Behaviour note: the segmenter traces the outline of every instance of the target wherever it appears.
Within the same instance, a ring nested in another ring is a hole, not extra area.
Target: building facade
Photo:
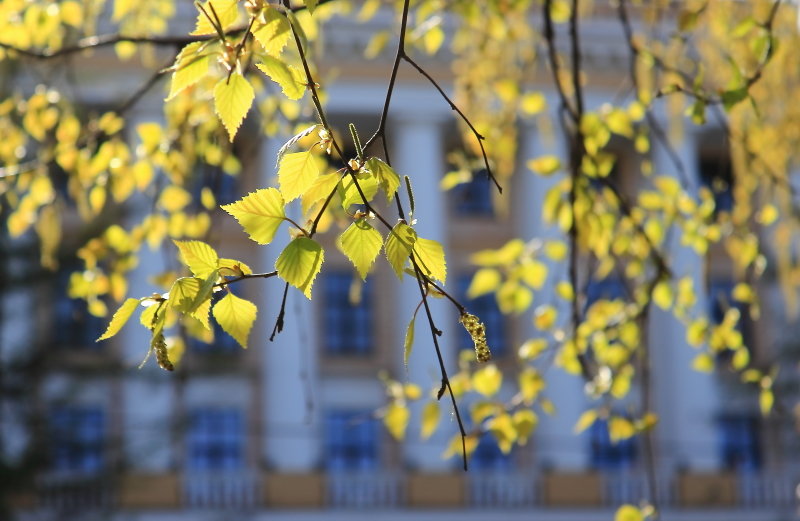
[[[150,363],[137,368],[150,342],[144,330],[131,326],[111,342],[94,343],[104,325],[64,295],[65,279],[59,274],[32,289],[23,282],[36,276],[24,247],[7,245],[0,325],[4,379],[12,379],[17,370],[31,378],[17,385],[24,397],[8,395],[3,406],[3,454],[11,464],[30,458],[36,473],[8,486],[12,519],[104,519],[140,521],[243,519],[399,519],[466,520],[473,519],[608,520],[617,506],[646,499],[647,457],[638,438],[613,444],[601,421],[581,435],[572,434],[575,423],[589,403],[579,380],[554,368],[546,372],[549,393],[558,414],[542,419],[529,444],[504,456],[490,438],[481,441],[466,474],[457,460],[440,456],[456,425],[444,420],[439,433],[423,443],[413,419],[407,442],[395,443],[372,413],[386,401],[379,371],[426,386],[437,379],[438,367],[431,343],[420,333],[407,369],[402,362],[405,326],[420,298],[415,285],[400,284],[388,268],[379,264],[355,306],[348,301],[353,269],[328,241],[326,265],[315,286],[314,302],[290,293],[284,331],[269,341],[281,297],[275,283],[256,281],[235,289],[258,304],[259,315],[248,350],[241,350],[222,332],[213,346],[189,344],[182,366],[173,375]],[[667,313],[653,312],[649,334],[655,371],[652,392],[660,420],[655,429],[656,498],[665,520],[731,520],[780,521],[797,519],[800,452],[788,426],[759,416],[757,403],[720,376],[690,370],[695,351],[687,344],[683,327]],[[468,255],[480,249],[500,247],[513,237],[541,240],[559,236],[541,217],[542,199],[554,180],[530,175],[522,160],[508,190],[508,217],[497,215],[488,196],[490,186],[480,178],[446,193],[439,189],[454,131],[453,111],[423,79],[404,75],[395,92],[388,133],[397,172],[413,172],[419,234],[446,245],[450,288],[463,297],[474,269]],[[363,48],[372,31],[340,21],[329,26],[329,56],[347,72],[328,87],[328,114],[341,129],[349,121],[375,128],[385,93],[387,78],[354,68],[351,50]],[[702,258],[675,241],[669,252],[678,276],[692,276],[700,290],[698,301],[714,318],[732,286],[732,274],[721,251]],[[626,50],[611,23],[600,18],[587,25],[586,61],[596,70],[609,69],[609,83],[594,85],[586,98],[592,108],[614,97],[613,71],[622,69]],[[487,324],[498,366],[514,373],[517,345],[534,334],[531,321],[504,316],[491,296],[466,302]],[[688,127],[675,147],[690,176],[705,185],[724,175],[726,149],[709,145],[719,141],[716,128]],[[268,269],[289,238],[263,248],[249,242],[232,219],[219,215],[215,225],[226,255]],[[259,140],[234,191],[241,193],[274,183],[276,153],[286,139]],[[745,334],[757,351],[791,347],[792,334],[778,313],[764,313],[764,323],[748,325]],[[522,159],[552,152],[567,161],[568,143],[523,122],[519,131]],[[433,313],[447,329],[442,339],[448,361],[454,365],[459,351],[472,345],[461,333],[452,307],[433,301]],[[87,75],[105,80],[87,88],[93,100],[113,100],[126,91],[126,76],[104,77],[99,64],[88,64]],[[151,291],[148,268],[163,261],[161,251],[142,259],[129,287],[144,295]],[[161,119],[159,95],[146,99],[134,118],[143,122]],[[655,142],[650,156],[657,173],[674,171],[666,151]],[[587,299],[615,296],[619,286],[610,280],[588,286]],[[34,342],[44,361],[32,362],[24,355]],[[774,283],[767,278],[761,291],[776,303]],[[716,205],[723,210],[731,194],[720,189]],[[374,30],[391,21],[378,16]],[[545,92],[556,108],[556,92]],[[446,64],[437,64],[437,71],[446,76]],[[618,155],[624,157],[626,144],[620,142]]]

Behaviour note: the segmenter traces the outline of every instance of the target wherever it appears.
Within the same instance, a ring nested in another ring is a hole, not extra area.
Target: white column
[[[561,470],[583,470],[588,466],[589,445],[585,435],[576,436],[573,431],[575,423],[588,404],[583,389],[583,382],[580,376],[569,374],[553,363],[553,355],[544,354],[537,366],[542,371],[547,383],[546,396],[552,400],[556,409],[555,415],[542,418],[535,434],[535,455],[539,465]],[[567,240],[557,227],[546,225],[542,217],[543,201],[548,191],[564,178],[562,173],[547,178],[535,174],[525,166],[526,160],[545,155],[556,155],[566,169],[569,161],[567,145],[556,122],[552,135],[542,135],[537,128],[527,127],[522,130],[522,153],[513,196],[517,235],[524,240]],[[548,264],[549,271],[547,283],[535,296],[534,307],[546,303],[556,306],[562,320],[568,319],[570,305],[554,295],[556,283],[566,278],[565,264],[550,261],[542,255],[540,259]],[[530,320],[522,320],[524,339],[541,337],[542,333],[535,329]],[[557,114],[553,112],[552,121],[557,122]],[[550,106],[557,106],[557,102],[553,101]],[[551,348],[559,349],[560,345],[555,345]]]
[[[391,158],[396,171],[411,178],[415,203],[416,230],[421,238],[436,240],[443,244],[447,255],[447,237],[445,200],[439,186],[444,167],[444,145],[442,137],[442,119],[433,114],[405,113],[390,117],[391,126],[389,135],[392,141]],[[436,435],[423,443],[420,438],[420,416],[425,399],[410,406],[412,414],[406,440],[403,445],[406,461],[414,469],[429,471],[450,469],[451,463],[440,458],[447,439],[456,432],[455,424],[445,421],[452,411],[449,398],[446,394],[440,402],[443,420]],[[421,308],[416,320],[414,348],[407,367],[408,380],[421,386],[426,392],[440,381],[441,375],[425,311]],[[418,283],[409,276],[405,276],[399,289],[395,314],[399,319],[393,344],[396,349],[396,364],[401,380],[405,375],[402,361],[405,327],[421,299]],[[450,344],[449,337],[459,325],[448,323],[453,316],[449,304],[439,299],[428,299],[436,325],[446,333],[438,339],[448,371],[456,371],[456,354],[445,351]],[[405,210],[409,211],[404,187],[400,187]]]
[[[276,278],[265,281],[257,301],[258,315],[252,339],[264,339],[253,346],[261,351],[262,374],[263,440],[263,453],[267,464],[276,470],[301,472],[313,470],[320,463],[321,443],[319,423],[320,401],[317,395],[318,374],[317,367],[318,324],[313,303],[293,287],[289,288],[283,332],[276,334],[273,342],[269,341],[279,310],[284,287],[283,280]],[[260,157],[261,171],[260,187],[276,186],[276,154],[286,139],[275,138],[263,141]],[[257,269],[271,271],[278,256],[289,241],[286,224],[278,232],[272,245],[258,248],[260,258]],[[322,288],[316,285],[312,289],[315,299]],[[298,223],[300,219],[299,215],[291,215]]]
[[[652,363],[653,397],[660,419],[656,432],[660,459],[667,470],[687,467],[693,470],[711,470],[719,467],[718,438],[716,423],[720,402],[715,374],[697,372],[691,368],[692,360],[700,351],[689,346],[686,340],[686,328],[668,312],[652,307],[649,335]],[[705,315],[708,311],[708,300],[704,274],[705,259],[688,247],[680,245],[681,231],[677,228],[672,231],[672,241],[668,247],[668,261],[676,280],[688,276],[693,279],[697,300],[692,316]],[[682,162],[691,184],[690,188],[695,194],[699,179],[696,141],[689,128],[683,140],[673,146]],[[653,139],[653,156],[656,175],[671,175],[678,178],[676,167],[669,157],[668,152],[659,141]]]
[[[174,465],[175,461],[173,432],[175,404],[175,376],[158,367],[153,355],[140,370],[139,365],[147,353],[150,345],[150,332],[139,324],[138,318],[140,311],[136,311],[128,323],[118,336],[106,343],[105,349],[112,348],[111,342],[116,342],[124,369],[124,375],[121,384],[121,418],[122,448],[126,463],[136,472],[166,472]],[[145,244],[140,251],[138,266],[129,276],[129,297],[139,297],[151,294],[158,289],[147,280],[164,265],[161,250],[153,251]],[[128,139],[133,144],[139,140],[135,132],[136,125],[147,122],[163,123],[163,116],[156,110],[162,102],[156,98],[139,113],[130,126],[132,134]],[[151,210],[149,201],[139,200],[132,205],[128,223],[137,224]],[[173,247],[169,242],[167,248]]]

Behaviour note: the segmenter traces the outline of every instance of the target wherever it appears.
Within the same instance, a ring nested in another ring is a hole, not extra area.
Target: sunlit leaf
[[[257,313],[257,307],[251,302],[236,296],[232,293],[229,293],[217,302],[212,309],[213,316],[225,332],[232,336],[243,348],[247,348],[247,344],[249,333],[255,321]]]
[[[594,424],[598,417],[597,411],[594,409],[590,409],[583,412],[574,426],[573,431],[576,434],[583,432]]]
[[[218,256],[215,250],[207,244],[201,241],[173,241],[179,250],[181,258],[184,263],[196,277],[203,279],[207,277],[218,268]]]
[[[315,157],[310,150],[305,152],[291,153],[284,155],[281,160],[278,172],[278,178],[280,186],[280,191],[286,201],[289,202],[303,195],[303,193],[311,187],[318,176],[319,172]]]
[[[351,224],[340,236],[337,240],[337,246],[353,264],[361,277],[364,281],[368,273],[383,244],[383,239],[380,233],[376,230],[367,222],[365,218],[361,218]]]
[[[298,100],[302,98],[306,90],[304,73],[300,70],[292,65],[286,63],[278,58],[267,55],[262,58],[262,63],[256,64],[256,67],[281,87],[283,94],[291,100]]]
[[[430,401],[423,407],[421,422],[421,438],[424,440],[428,439],[436,430],[439,424],[440,416],[440,410],[438,402]]]
[[[490,364],[474,372],[472,380],[472,384],[475,390],[486,397],[491,397],[499,391],[503,379],[502,374],[494,364]]]
[[[128,298],[114,314],[105,332],[96,340],[99,341],[104,340],[112,337],[118,333],[127,322],[139,304],[140,300],[135,298]]]
[[[267,188],[258,190],[233,203],[220,207],[235,218],[252,240],[260,244],[269,244],[273,239],[278,228],[285,218],[284,201],[280,192],[274,188]]]
[[[388,261],[399,279],[403,277],[403,269],[408,259],[414,245],[417,239],[417,234],[412,228],[404,223],[397,223],[386,237],[384,249]]]
[[[406,429],[410,418],[410,412],[406,406],[397,402],[393,402],[386,409],[383,419],[384,424],[389,432],[396,440],[401,441],[405,438]]]
[[[418,237],[413,244],[413,250],[418,262],[420,268],[425,275],[445,283],[447,272],[444,249],[440,242],[435,241]]]
[[[275,266],[280,278],[301,290],[307,298],[311,300],[311,291],[314,280],[319,272],[324,261],[324,252],[321,246],[311,239],[304,237],[298,237],[289,243],[276,260]]]
[[[232,142],[255,97],[254,91],[248,80],[235,71],[229,78],[222,78],[216,85],[214,91],[215,110],[229,134],[230,141]]]
[[[408,367],[409,360],[413,347],[414,340],[415,316],[410,320],[407,326],[404,339],[404,365]]]

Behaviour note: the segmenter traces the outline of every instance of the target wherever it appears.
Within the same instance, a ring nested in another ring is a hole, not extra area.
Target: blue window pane
[[[353,274],[349,272],[330,272],[322,275],[323,302],[324,308],[322,312],[324,325],[322,330],[324,350],[329,354],[365,356],[372,352],[373,346],[373,326],[372,283],[369,279],[362,288],[360,303],[355,305],[351,303],[349,297]]]
[[[189,417],[187,448],[188,448],[188,467],[193,470],[232,470],[241,468],[243,464],[244,437],[242,416],[239,410],[220,408],[204,408],[191,411]]]
[[[457,185],[451,191],[451,197],[453,202],[455,213],[460,216],[491,217],[494,215],[494,209],[492,203],[491,191],[495,188],[487,176],[485,170],[482,170],[473,174],[473,179],[469,182]]]
[[[369,411],[333,411],[326,415],[324,428],[325,444],[325,467],[330,470],[347,471],[377,469],[379,460],[378,451],[378,430],[376,422]]]
[[[749,416],[723,416],[718,423],[720,438],[720,455],[723,466],[728,470],[753,471],[759,469],[761,460],[760,453],[760,446],[758,432],[758,422],[756,418]]]
[[[488,294],[472,299],[467,299],[466,294],[472,279],[472,275],[460,275],[457,281],[460,299],[471,313],[477,316],[486,326],[487,342],[493,356],[503,356],[507,351],[506,330],[506,323],[505,318],[499,308],[494,294]],[[459,327],[459,349],[474,349],[474,344],[470,336],[463,327]]]
[[[586,307],[587,309],[598,300],[624,300],[628,298],[627,290],[623,282],[618,278],[611,277],[601,280],[593,280],[588,283],[586,290]]]
[[[637,458],[636,441],[636,437],[620,440],[615,443],[612,442],[608,431],[608,424],[607,420],[597,419],[589,430],[592,467],[601,470],[619,470],[632,467],[635,463]]]
[[[50,419],[50,423],[52,443],[52,463],[54,470],[63,471],[88,473],[100,471],[104,466],[105,432],[105,424],[104,411],[98,407],[78,407],[64,406],[53,409]]]
[[[477,471],[498,470],[510,470],[514,464],[510,454],[504,454],[500,449],[494,436],[489,433],[484,433],[470,459],[469,465],[471,470]]]
[[[726,155],[708,155],[700,157],[698,166],[699,170],[701,183],[710,190],[713,194],[715,202],[715,214],[720,211],[731,211],[734,203],[733,192],[733,185],[734,181],[732,168],[730,158]]]
[[[63,267],[56,276],[55,285],[52,298],[52,307],[54,325],[53,332],[53,343],[59,347],[89,349],[101,349],[104,344],[95,341],[102,333],[106,324],[105,319],[91,315],[88,311],[87,304],[84,300],[73,299],[68,296],[68,292],[70,276],[73,271],[80,269],[76,264],[68,264]]]

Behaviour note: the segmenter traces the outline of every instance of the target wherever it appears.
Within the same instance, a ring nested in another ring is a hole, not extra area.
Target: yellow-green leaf
[[[673,298],[673,292],[668,280],[662,280],[657,283],[653,289],[652,297],[654,302],[663,310],[667,310],[672,306]]]
[[[529,409],[521,409],[516,411],[512,417],[512,422],[513,426],[516,431],[516,437],[518,445],[525,445],[530,436],[538,423],[538,417],[535,412]]]
[[[313,185],[319,174],[315,156],[310,151],[285,154],[281,160],[278,172],[278,178],[280,186],[280,191],[286,201],[289,202],[299,197]]]
[[[632,505],[626,504],[618,508],[615,514],[614,521],[644,521],[644,514],[636,507]]]
[[[382,235],[368,223],[365,218],[361,218],[351,224],[340,236],[337,240],[337,246],[353,264],[361,277],[364,281],[374,261],[381,249],[383,242]]]
[[[263,19],[263,23],[257,22],[253,32],[255,38],[268,54],[275,56],[280,54],[291,38],[291,30],[288,21],[285,16],[276,9],[270,6],[265,6],[262,12]]]
[[[211,56],[207,54],[198,54],[201,47],[208,44],[205,42],[192,42],[183,48],[176,60],[172,76],[169,95],[167,96],[166,101],[172,99],[185,89],[193,85],[202,79],[208,72],[211,62]]]
[[[236,219],[253,241],[259,244],[269,244],[273,239],[278,228],[285,218],[284,200],[280,192],[274,188],[267,188],[258,190],[233,203],[220,207]]]
[[[419,266],[426,275],[443,283],[446,282],[447,269],[444,250],[442,244],[436,241],[418,237],[413,246],[413,250],[417,259]]]
[[[396,440],[401,441],[404,439],[406,430],[410,416],[410,412],[406,406],[397,402],[392,402],[387,408],[383,418],[384,423],[387,429]]]
[[[477,271],[473,277],[467,292],[467,297],[473,299],[491,292],[495,291],[501,282],[501,275],[496,269],[490,268],[482,268]]]
[[[490,364],[474,373],[472,380],[473,387],[477,392],[489,398],[498,392],[502,383],[502,374],[494,364]]]
[[[298,100],[302,98],[306,89],[304,73],[300,69],[288,64],[277,58],[272,56],[267,55],[263,57],[262,62],[256,65],[259,70],[280,86],[284,95],[291,100]]]
[[[326,199],[337,186],[341,177],[338,173],[332,173],[319,175],[308,189],[302,194],[302,208],[303,212],[307,212],[315,203]]]
[[[598,417],[596,409],[590,409],[585,411],[581,414],[573,429],[574,434],[578,434],[584,431],[594,424]]]
[[[276,260],[275,266],[280,278],[301,290],[307,298],[311,300],[311,290],[315,277],[319,272],[324,261],[324,252],[321,246],[313,240],[305,237],[298,237],[289,243]]]
[[[522,264],[513,272],[518,275],[526,284],[535,289],[538,290],[542,289],[547,277],[548,269],[546,264],[540,261],[534,260],[530,260]]]
[[[769,414],[772,409],[774,402],[774,396],[773,391],[769,388],[765,388],[760,391],[759,398],[759,405],[761,413],[765,416]]]
[[[539,175],[548,176],[557,172],[561,167],[561,163],[558,157],[551,155],[546,155],[535,159],[529,160],[527,163],[528,168]]]
[[[366,164],[366,168],[375,175],[381,188],[384,192],[388,201],[392,200],[400,185],[400,177],[390,166],[381,160],[373,157],[367,160]]]
[[[223,31],[229,28],[236,23],[239,14],[237,8],[238,0],[210,0],[201,4],[207,15],[198,8],[198,12],[196,28],[191,34],[196,35],[201,35],[216,34],[215,25],[220,25],[219,29]]]
[[[692,366],[694,370],[702,372],[711,372],[714,368],[714,360],[708,353],[702,353],[697,355],[692,362]]]
[[[177,279],[173,284],[170,290],[168,303],[173,307],[179,311],[195,318],[208,330],[210,326],[208,315],[211,309],[211,297],[213,285],[217,278],[216,272],[212,272],[205,280],[194,277],[185,277]]]
[[[616,443],[623,440],[631,438],[636,434],[635,427],[632,422],[625,418],[616,416],[609,419],[608,426],[609,436],[612,443]]]
[[[178,247],[182,261],[191,271],[197,277],[203,279],[207,278],[211,273],[217,270],[218,266],[218,255],[212,247],[201,241],[176,241],[173,243]]]
[[[355,175],[358,182],[358,187],[355,183],[352,176],[348,175],[342,181],[343,195],[342,208],[347,209],[354,204],[363,204],[364,200],[371,202],[379,188],[379,183],[378,178],[370,173],[359,173]],[[361,192],[357,189],[361,187]]]
[[[526,367],[520,374],[518,379],[519,387],[521,393],[524,401],[527,404],[532,404],[539,394],[545,387],[545,382],[538,370],[532,367]]]
[[[304,3],[308,10],[310,14],[314,14],[313,13],[316,8],[318,4],[318,0],[304,0]]]
[[[415,320],[416,316],[413,316],[406,329],[404,341],[404,364],[407,368],[412,348],[413,350],[414,334]]]
[[[518,356],[524,360],[531,360],[536,358],[547,349],[548,343],[546,339],[540,338],[528,340],[521,345],[518,351]]]
[[[214,317],[224,331],[233,337],[243,348],[247,348],[247,342],[250,331],[255,321],[257,313],[257,309],[256,305],[249,301],[236,296],[232,293],[229,293],[213,306],[212,312]]]
[[[421,424],[421,436],[423,440],[428,439],[436,430],[438,426],[440,418],[440,410],[438,402],[432,401],[426,404],[422,411]]]
[[[403,269],[408,258],[417,239],[417,234],[411,227],[403,223],[399,223],[394,226],[392,230],[386,238],[384,250],[388,261],[399,279],[403,277]]]
[[[233,141],[238,129],[251,106],[255,96],[254,90],[246,78],[236,71],[228,78],[222,78],[215,87],[214,92],[215,110],[229,134],[229,140]]]
[[[99,341],[104,340],[112,337],[118,333],[127,322],[137,307],[140,301],[135,298],[128,298],[114,314],[105,332],[96,340]]]

